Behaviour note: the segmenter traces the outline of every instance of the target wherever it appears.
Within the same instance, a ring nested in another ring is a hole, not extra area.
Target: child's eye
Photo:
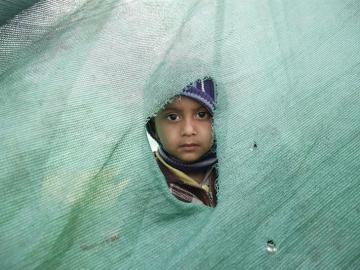
[[[168,114],[166,117],[167,120],[174,121],[178,120],[179,116],[177,114],[173,113],[172,114]]]
[[[201,111],[197,113],[198,118],[203,119],[205,119],[209,117],[209,113],[205,111]]]

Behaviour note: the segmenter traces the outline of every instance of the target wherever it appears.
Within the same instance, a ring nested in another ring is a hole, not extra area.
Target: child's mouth
[[[181,147],[180,148],[186,151],[193,151],[200,146],[197,144],[183,144],[179,146]]]

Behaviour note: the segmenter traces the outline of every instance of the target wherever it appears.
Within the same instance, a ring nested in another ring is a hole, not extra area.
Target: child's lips
[[[196,150],[199,146],[198,144],[191,143],[189,144],[184,144],[180,145],[180,148],[186,151],[192,151]]]

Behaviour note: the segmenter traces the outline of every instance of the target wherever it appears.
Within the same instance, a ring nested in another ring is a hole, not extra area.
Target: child
[[[217,164],[216,148],[212,126],[212,117],[214,112],[215,102],[215,89],[213,80],[210,78],[205,78],[185,87],[180,94],[172,99],[153,117],[147,122],[146,126],[148,133],[159,143],[159,150],[154,154],[158,164],[167,181],[170,192],[178,199],[185,202],[200,204],[204,204],[211,207],[215,207],[217,202],[215,185],[217,175],[216,162]]]

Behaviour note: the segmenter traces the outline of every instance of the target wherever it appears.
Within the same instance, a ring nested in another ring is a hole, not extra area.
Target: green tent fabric
[[[66,0],[60,1],[0,1],[0,181],[0,269],[360,269],[360,135],[360,5],[358,0],[318,0],[168,1]],[[219,172],[218,185],[218,204],[216,208],[187,204],[177,200],[169,193],[164,179],[153,157],[144,127],[147,118],[156,112],[164,101],[181,90],[186,84],[204,76],[212,76],[217,83],[218,101],[214,126],[218,143]]]

